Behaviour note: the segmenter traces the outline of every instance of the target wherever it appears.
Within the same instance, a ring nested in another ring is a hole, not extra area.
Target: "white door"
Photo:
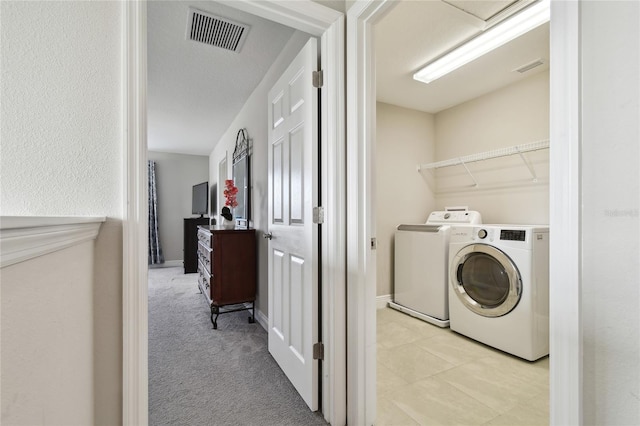
[[[313,223],[313,208],[318,203],[318,90],[312,86],[312,72],[317,69],[317,41],[311,38],[269,92],[268,119],[269,124],[268,175],[268,185],[269,257],[269,326],[268,335],[270,352],[312,411],[318,410],[318,361],[313,359],[313,347],[318,335],[318,225]]]

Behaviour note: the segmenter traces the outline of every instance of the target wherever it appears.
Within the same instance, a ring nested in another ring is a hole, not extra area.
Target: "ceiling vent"
[[[187,28],[187,38],[191,40],[211,45],[217,47],[235,52],[239,52],[245,40],[250,27],[247,25],[239,23],[195,9],[189,7],[189,12]]]
[[[528,63],[517,68],[513,70],[522,74],[532,69],[544,64],[543,60],[541,59],[536,59],[535,61]]]

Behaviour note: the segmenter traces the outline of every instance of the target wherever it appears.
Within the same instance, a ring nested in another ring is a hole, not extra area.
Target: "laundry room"
[[[422,67],[544,1],[499,1],[471,2],[446,0],[422,2],[406,1],[396,3],[374,27],[376,62],[376,173],[375,177],[377,326],[377,416],[379,424],[455,423],[460,424],[548,424],[548,264],[549,180],[549,26],[548,19],[501,46],[427,84],[413,77]],[[508,254],[492,262],[504,262],[496,280],[507,290],[493,294],[503,306],[473,311],[473,304],[492,306],[492,301],[479,296],[474,303],[472,288],[462,292],[471,302],[468,307],[458,307],[457,286],[481,269],[491,253],[474,252],[452,266],[457,253],[449,250],[449,243],[462,251],[468,244]],[[438,293],[405,292],[404,297],[420,306],[420,299],[438,300],[447,318],[432,320],[419,309],[401,305],[392,310],[394,295],[405,291],[397,279],[427,282],[442,273],[447,275]],[[435,238],[435,232],[443,233],[444,225],[460,232],[445,235],[438,244],[420,245],[420,238]],[[417,234],[404,253],[397,245],[399,231]],[[535,330],[530,337],[518,338],[529,325]],[[449,328],[449,314],[459,312]],[[478,330],[466,331],[467,323],[473,323]],[[511,336],[495,340],[493,335]]]

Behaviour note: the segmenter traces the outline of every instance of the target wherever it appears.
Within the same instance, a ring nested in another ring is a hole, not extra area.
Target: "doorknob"
[[[271,240],[273,238],[272,233],[268,232],[270,233],[264,233],[263,236],[265,239]]]

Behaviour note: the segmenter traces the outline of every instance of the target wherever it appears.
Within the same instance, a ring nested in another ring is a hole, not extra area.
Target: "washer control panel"
[[[548,225],[496,225],[490,224],[473,226],[453,224],[450,228],[450,244],[487,244],[496,245],[496,247],[531,248],[534,241],[543,240],[548,239],[549,229]]]
[[[455,224],[478,224],[482,223],[480,212],[474,211],[434,211],[429,216],[425,224],[444,224],[448,223]]]

